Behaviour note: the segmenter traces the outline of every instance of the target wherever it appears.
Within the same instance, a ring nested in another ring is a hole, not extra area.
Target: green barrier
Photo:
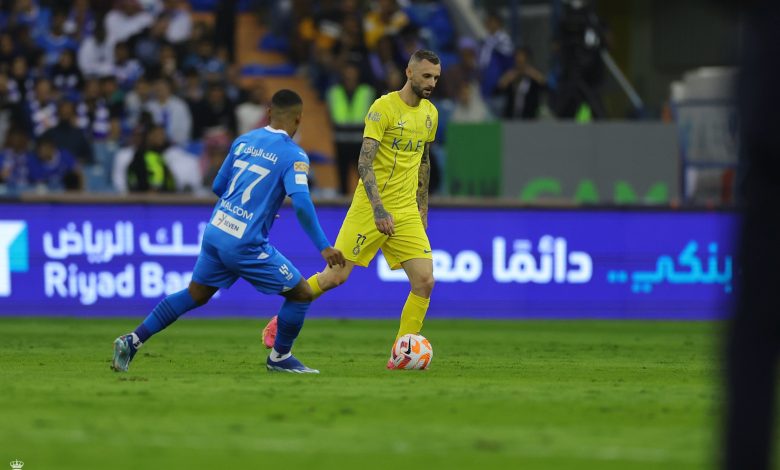
[[[450,123],[447,130],[445,183],[450,195],[463,196],[489,196],[496,197],[501,195],[502,139],[502,126],[499,121],[477,124],[466,124]]]

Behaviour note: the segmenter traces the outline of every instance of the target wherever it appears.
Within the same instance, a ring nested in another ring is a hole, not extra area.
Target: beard
[[[415,85],[412,81],[411,86],[411,87],[413,91],[418,97],[422,99],[427,98],[427,97],[425,93],[426,91],[430,94],[432,90],[426,89],[417,85]]]

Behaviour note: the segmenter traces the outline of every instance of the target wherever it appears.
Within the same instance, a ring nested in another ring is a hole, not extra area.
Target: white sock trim
[[[143,344],[143,342],[141,342],[138,336],[133,332],[131,334],[133,346],[136,350],[140,348]]]
[[[269,357],[272,362],[279,362],[284,360],[292,356],[292,355],[291,351],[283,355],[281,355],[274,349],[273,348]]]

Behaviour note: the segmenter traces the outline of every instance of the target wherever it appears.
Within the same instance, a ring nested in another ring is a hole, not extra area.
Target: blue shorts
[[[267,245],[263,254],[257,255],[236,254],[226,250],[221,251],[205,239],[193,271],[192,280],[200,284],[210,286],[222,288],[228,288],[240,277],[253,285],[258,291],[268,294],[279,294],[293,289],[301,280],[302,276],[295,266],[282,254],[271,245]]]

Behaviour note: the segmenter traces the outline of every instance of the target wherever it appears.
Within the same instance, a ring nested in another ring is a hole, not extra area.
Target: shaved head
[[[424,60],[429,62],[435,65],[440,65],[440,59],[433,51],[421,49],[414,52],[410,58],[408,64],[410,67],[414,64],[419,63]]]

